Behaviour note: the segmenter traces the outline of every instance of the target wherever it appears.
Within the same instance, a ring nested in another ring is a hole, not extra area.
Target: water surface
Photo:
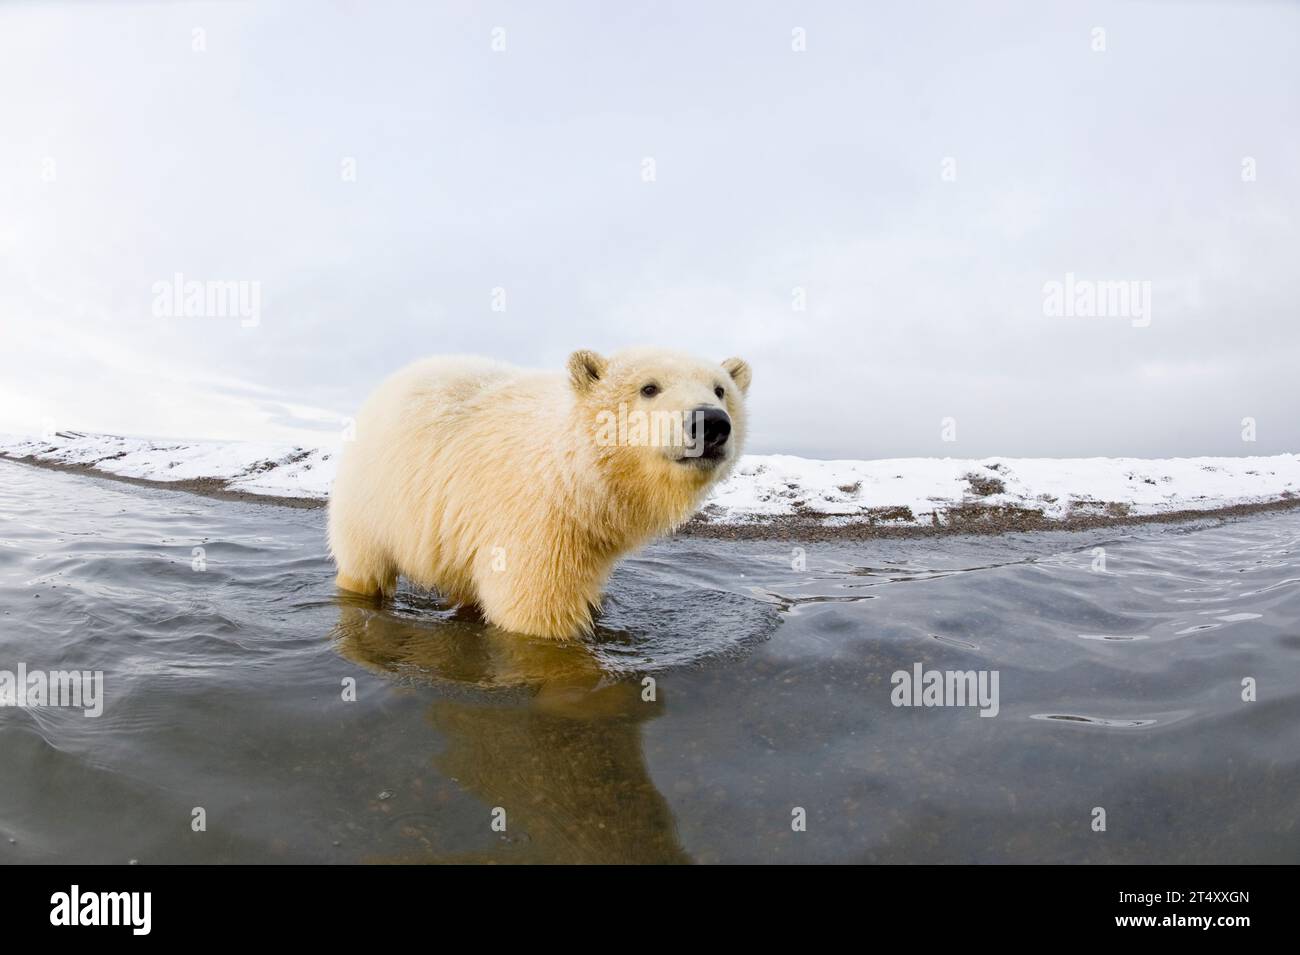
[[[105,709],[97,719],[71,709],[0,706],[0,861],[9,862],[1212,862],[1300,862],[1300,513],[1103,531],[835,544],[663,541],[622,564],[612,580],[600,632],[588,644],[556,645],[497,632],[423,594],[404,590],[390,607],[335,595],[320,512],[214,500],[0,462],[0,669],[102,669]],[[972,707],[894,707],[891,673],[924,669],[998,672],[999,714],[987,719]],[[1245,679],[1257,681],[1256,701],[1242,701]],[[192,830],[196,807],[206,815],[206,832]],[[1095,808],[1105,809],[1106,831],[1094,831]]]

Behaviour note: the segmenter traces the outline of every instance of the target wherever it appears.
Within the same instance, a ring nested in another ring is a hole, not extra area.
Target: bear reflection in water
[[[446,744],[434,761],[439,772],[456,780],[490,807],[506,808],[510,833],[526,833],[528,842],[511,847],[510,862],[671,863],[691,861],[678,841],[672,811],[649,777],[641,747],[641,724],[663,713],[661,703],[643,700],[640,682],[628,679],[611,682],[585,644],[526,639],[485,625],[466,614],[405,619],[364,600],[341,599],[335,646],[348,659],[389,676],[491,692],[474,702],[443,698],[431,705],[427,716]],[[502,855],[489,852],[435,860],[446,862],[495,861]]]

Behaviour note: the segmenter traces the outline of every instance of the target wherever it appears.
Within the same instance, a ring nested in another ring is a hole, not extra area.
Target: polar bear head
[[[587,349],[572,353],[567,364],[579,431],[585,438],[604,477],[625,497],[670,525],[685,519],[712,485],[726,476],[741,454],[746,432],[745,399],[752,377],[749,365],[738,357],[715,363],[676,351],[637,347],[605,357]]]

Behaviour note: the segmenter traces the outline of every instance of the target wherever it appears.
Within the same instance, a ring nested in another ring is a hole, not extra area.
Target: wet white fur
[[[574,352],[564,373],[532,371],[477,357],[438,357],[417,362],[383,381],[358,414],[355,441],[345,448],[329,504],[329,539],[342,589],[389,596],[401,575],[456,602],[479,607],[490,624],[525,634],[566,639],[589,629],[607,577],[620,555],[686,520],[739,457],[745,434],[744,398],[752,372],[739,358],[716,364],[666,349],[633,349],[605,358],[588,351]],[[625,421],[635,410],[679,414],[703,407],[724,407],[733,422],[725,460],[711,468],[680,460],[683,448],[608,441],[610,416],[618,416],[621,404]],[[641,388],[652,381],[661,389],[652,399],[642,396]]]

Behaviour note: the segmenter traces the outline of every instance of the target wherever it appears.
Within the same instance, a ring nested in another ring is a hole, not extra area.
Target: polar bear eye
[[[648,383],[641,388],[640,391],[643,396],[647,398],[652,398],[659,393],[659,387],[653,383]]]
[[[714,390],[715,395],[719,400],[723,399],[725,393],[723,387],[717,386]]]

